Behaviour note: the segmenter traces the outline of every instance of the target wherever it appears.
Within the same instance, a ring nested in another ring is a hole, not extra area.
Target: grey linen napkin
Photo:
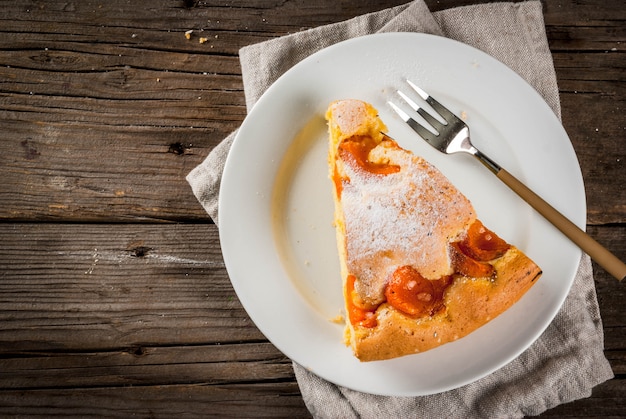
[[[332,384],[294,363],[293,368],[305,402],[312,415],[317,418],[444,417],[519,417],[539,414],[557,405],[590,396],[592,387],[613,377],[610,366],[603,353],[603,332],[589,256],[583,254],[572,289],[559,313],[541,337],[526,351],[503,368],[473,383],[451,391],[423,397],[397,397],[377,396],[358,392]],[[431,13],[423,1],[419,0],[404,5],[357,17],[350,20],[305,31],[242,48],[240,54],[247,108],[251,108],[267,88],[282,74],[305,57],[332,44],[354,37],[379,32],[422,32],[448,37],[481,49],[512,68],[537,90],[560,119],[560,106],[555,74],[545,32],[541,3],[537,1],[518,3],[497,3],[460,7]],[[214,221],[218,223],[217,205],[221,175],[226,157],[236,133],[235,131],[219,144],[187,177],[195,195]]]

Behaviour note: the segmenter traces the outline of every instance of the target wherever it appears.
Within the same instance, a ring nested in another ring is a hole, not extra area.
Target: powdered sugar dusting
[[[361,126],[364,116],[367,114],[365,105],[362,101],[354,100],[343,100],[335,102],[331,106],[331,111],[333,116],[333,120],[337,123],[341,133],[344,135],[353,135]]]
[[[401,167],[400,172],[386,175],[375,175],[348,161],[344,161],[344,170],[349,180],[344,183],[341,201],[345,220],[348,270],[357,276],[356,291],[367,301],[382,302],[385,283],[390,274],[400,266],[411,265],[425,278],[436,279],[452,272],[448,255],[448,243],[456,238],[476,217],[471,204],[438,170],[423,159],[397,147],[395,143],[383,142],[370,153],[370,160],[388,161]]]

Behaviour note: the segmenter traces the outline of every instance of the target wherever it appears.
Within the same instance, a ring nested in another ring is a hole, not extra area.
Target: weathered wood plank
[[[0,353],[26,351],[80,351],[130,347],[145,345],[177,345],[255,341],[264,339],[243,310],[228,279],[221,256],[217,231],[213,225],[170,225],[164,226],[23,224],[0,224],[0,234],[3,242],[0,251]]]
[[[133,386],[105,388],[55,389],[43,389],[35,391],[0,391],[0,416],[25,417],[101,418],[105,417],[118,418],[138,417],[161,418],[211,417],[228,418],[256,417],[279,418],[307,418],[311,417],[304,405],[297,386],[296,382],[226,385],[187,385]]]
[[[57,33],[84,43],[105,43],[111,41],[131,45],[142,40],[141,31],[146,31],[147,36],[143,38],[143,42],[151,42],[157,46],[170,45],[172,40],[182,39],[185,31],[194,30],[193,36],[183,49],[196,49],[200,37],[210,38],[201,48],[206,51],[217,44],[227,45],[231,54],[251,41],[236,42],[242,36],[251,36],[257,40],[284,35],[295,31],[348,19],[358,15],[406,3],[406,0],[393,0],[382,3],[341,1],[331,2],[326,6],[305,0],[289,1],[247,1],[243,3],[235,2],[227,5],[219,1],[193,1],[194,7],[187,7],[184,0],[161,0],[151,2],[150,7],[130,7],[122,0],[113,0],[106,2],[86,0],[78,2],[18,2],[2,1],[3,15],[0,20],[7,31],[23,35],[15,39],[27,45],[34,38],[24,28],[24,24],[39,25],[51,35]],[[134,32],[137,36],[129,39]]]
[[[137,346],[109,352],[79,352],[23,353],[18,356],[5,355],[0,360],[0,392],[4,389],[20,389],[102,387],[119,387],[131,385],[192,384],[210,385],[255,382],[260,383],[293,380],[292,362],[269,343],[249,343],[243,344],[182,346],[166,347],[149,347]]]
[[[186,219],[209,219],[194,197],[185,179],[186,174],[202,160],[219,139],[208,129],[141,127],[125,127],[13,122],[3,121],[0,125],[7,135],[0,143],[0,175],[4,181],[0,185],[0,218],[16,220],[114,221],[122,222],[147,220],[156,221]],[[220,138],[227,131],[223,130],[217,134]]]

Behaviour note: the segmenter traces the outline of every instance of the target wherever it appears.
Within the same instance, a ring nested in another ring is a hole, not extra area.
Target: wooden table
[[[0,416],[118,416],[122,417],[231,416],[308,417],[289,360],[271,345],[250,321],[231,287],[221,255],[217,229],[193,196],[184,176],[222,139],[239,126],[246,114],[237,50],[246,45],[400,4],[405,0],[372,1],[302,0],[199,1],[157,0],[134,2],[123,0],[40,1],[0,0],[0,354]],[[545,20],[561,92],[564,123],[580,160],[588,201],[588,232],[626,260],[625,76],[626,4],[623,0],[544,1]],[[595,388],[591,397],[548,411],[545,416],[626,417],[626,320],[624,287],[595,265],[595,279],[604,326],[606,352],[617,377]],[[430,0],[429,7],[438,10],[477,1]]]

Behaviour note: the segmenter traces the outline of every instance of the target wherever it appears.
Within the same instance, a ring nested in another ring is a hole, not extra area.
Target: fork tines
[[[407,84],[443,119],[443,122],[433,116],[402,91],[397,89],[398,94],[401,98],[409,107],[420,115],[436,132],[434,133],[415,120],[407,113],[394,103],[390,101],[387,102],[391,107],[400,117],[404,121],[424,139],[430,141],[437,137],[444,127],[450,123],[461,122],[459,118],[451,112],[421,88],[409,80],[406,80]]]

